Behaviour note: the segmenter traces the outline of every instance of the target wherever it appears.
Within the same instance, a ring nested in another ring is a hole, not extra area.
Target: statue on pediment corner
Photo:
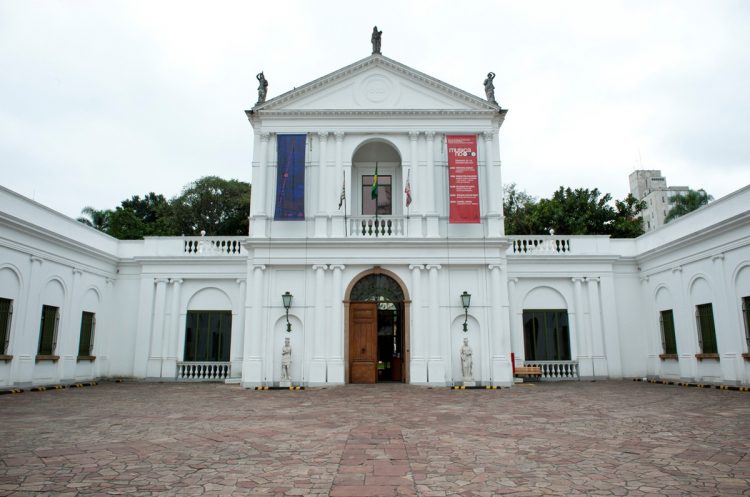
[[[485,79],[483,84],[485,89],[486,97],[489,102],[497,105],[497,102],[495,98],[494,92],[495,88],[493,82],[495,76],[495,72],[489,72],[486,79]]]
[[[265,102],[267,93],[268,83],[265,77],[263,72],[258,73],[255,78],[259,81],[258,92],[258,100],[256,104],[257,105]]]

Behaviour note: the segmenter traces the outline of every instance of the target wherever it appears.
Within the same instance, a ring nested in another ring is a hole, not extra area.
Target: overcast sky
[[[669,184],[703,188],[718,199],[750,182],[750,1],[555,1],[493,2],[320,1],[310,2],[0,1],[0,181],[2,185],[75,218],[86,204],[99,209],[115,207],[123,199],[153,191],[172,198],[188,183],[207,174],[251,182],[252,131],[244,113],[257,99],[255,74],[265,70],[271,98],[369,55],[372,26],[383,30],[382,54],[481,97],[486,72],[494,70],[497,101],[509,111],[500,133],[503,179],[538,197],[547,197],[560,186],[598,188],[621,199],[628,193],[628,174],[635,169],[661,169]]]

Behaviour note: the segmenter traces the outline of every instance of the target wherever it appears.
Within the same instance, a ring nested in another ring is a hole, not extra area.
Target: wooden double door
[[[350,304],[349,349],[349,382],[370,384],[380,381],[403,381],[402,334],[400,327],[400,319],[383,319],[388,317],[388,311],[379,311],[377,302],[359,302]],[[379,314],[384,322],[380,323],[385,332],[384,336],[378,336],[379,322]],[[390,335],[389,329],[393,329],[394,333]],[[394,323],[398,323],[394,328]]]

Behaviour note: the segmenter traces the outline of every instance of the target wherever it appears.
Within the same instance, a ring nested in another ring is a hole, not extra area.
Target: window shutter
[[[665,354],[666,352],[666,333],[664,319],[663,311],[661,312],[660,313],[659,318],[661,333],[662,350]]]
[[[53,332],[51,348],[50,352],[53,356],[55,354],[58,337],[58,330],[59,326],[60,314],[59,308],[55,309],[54,324],[54,328]]]
[[[699,307],[696,307],[695,314],[698,336],[698,342],[700,351],[703,352],[703,338],[701,326],[700,311]]]
[[[89,355],[93,355],[94,340],[96,324],[96,319],[95,314],[92,318],[90,331],[89,344],[89,349],[88,353]]]

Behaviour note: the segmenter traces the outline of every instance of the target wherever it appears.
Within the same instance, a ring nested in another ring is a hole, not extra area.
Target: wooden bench
[[[537,366],[517,366],[515,369],[515,376],[541,377],[542,374],[541,367]]]

